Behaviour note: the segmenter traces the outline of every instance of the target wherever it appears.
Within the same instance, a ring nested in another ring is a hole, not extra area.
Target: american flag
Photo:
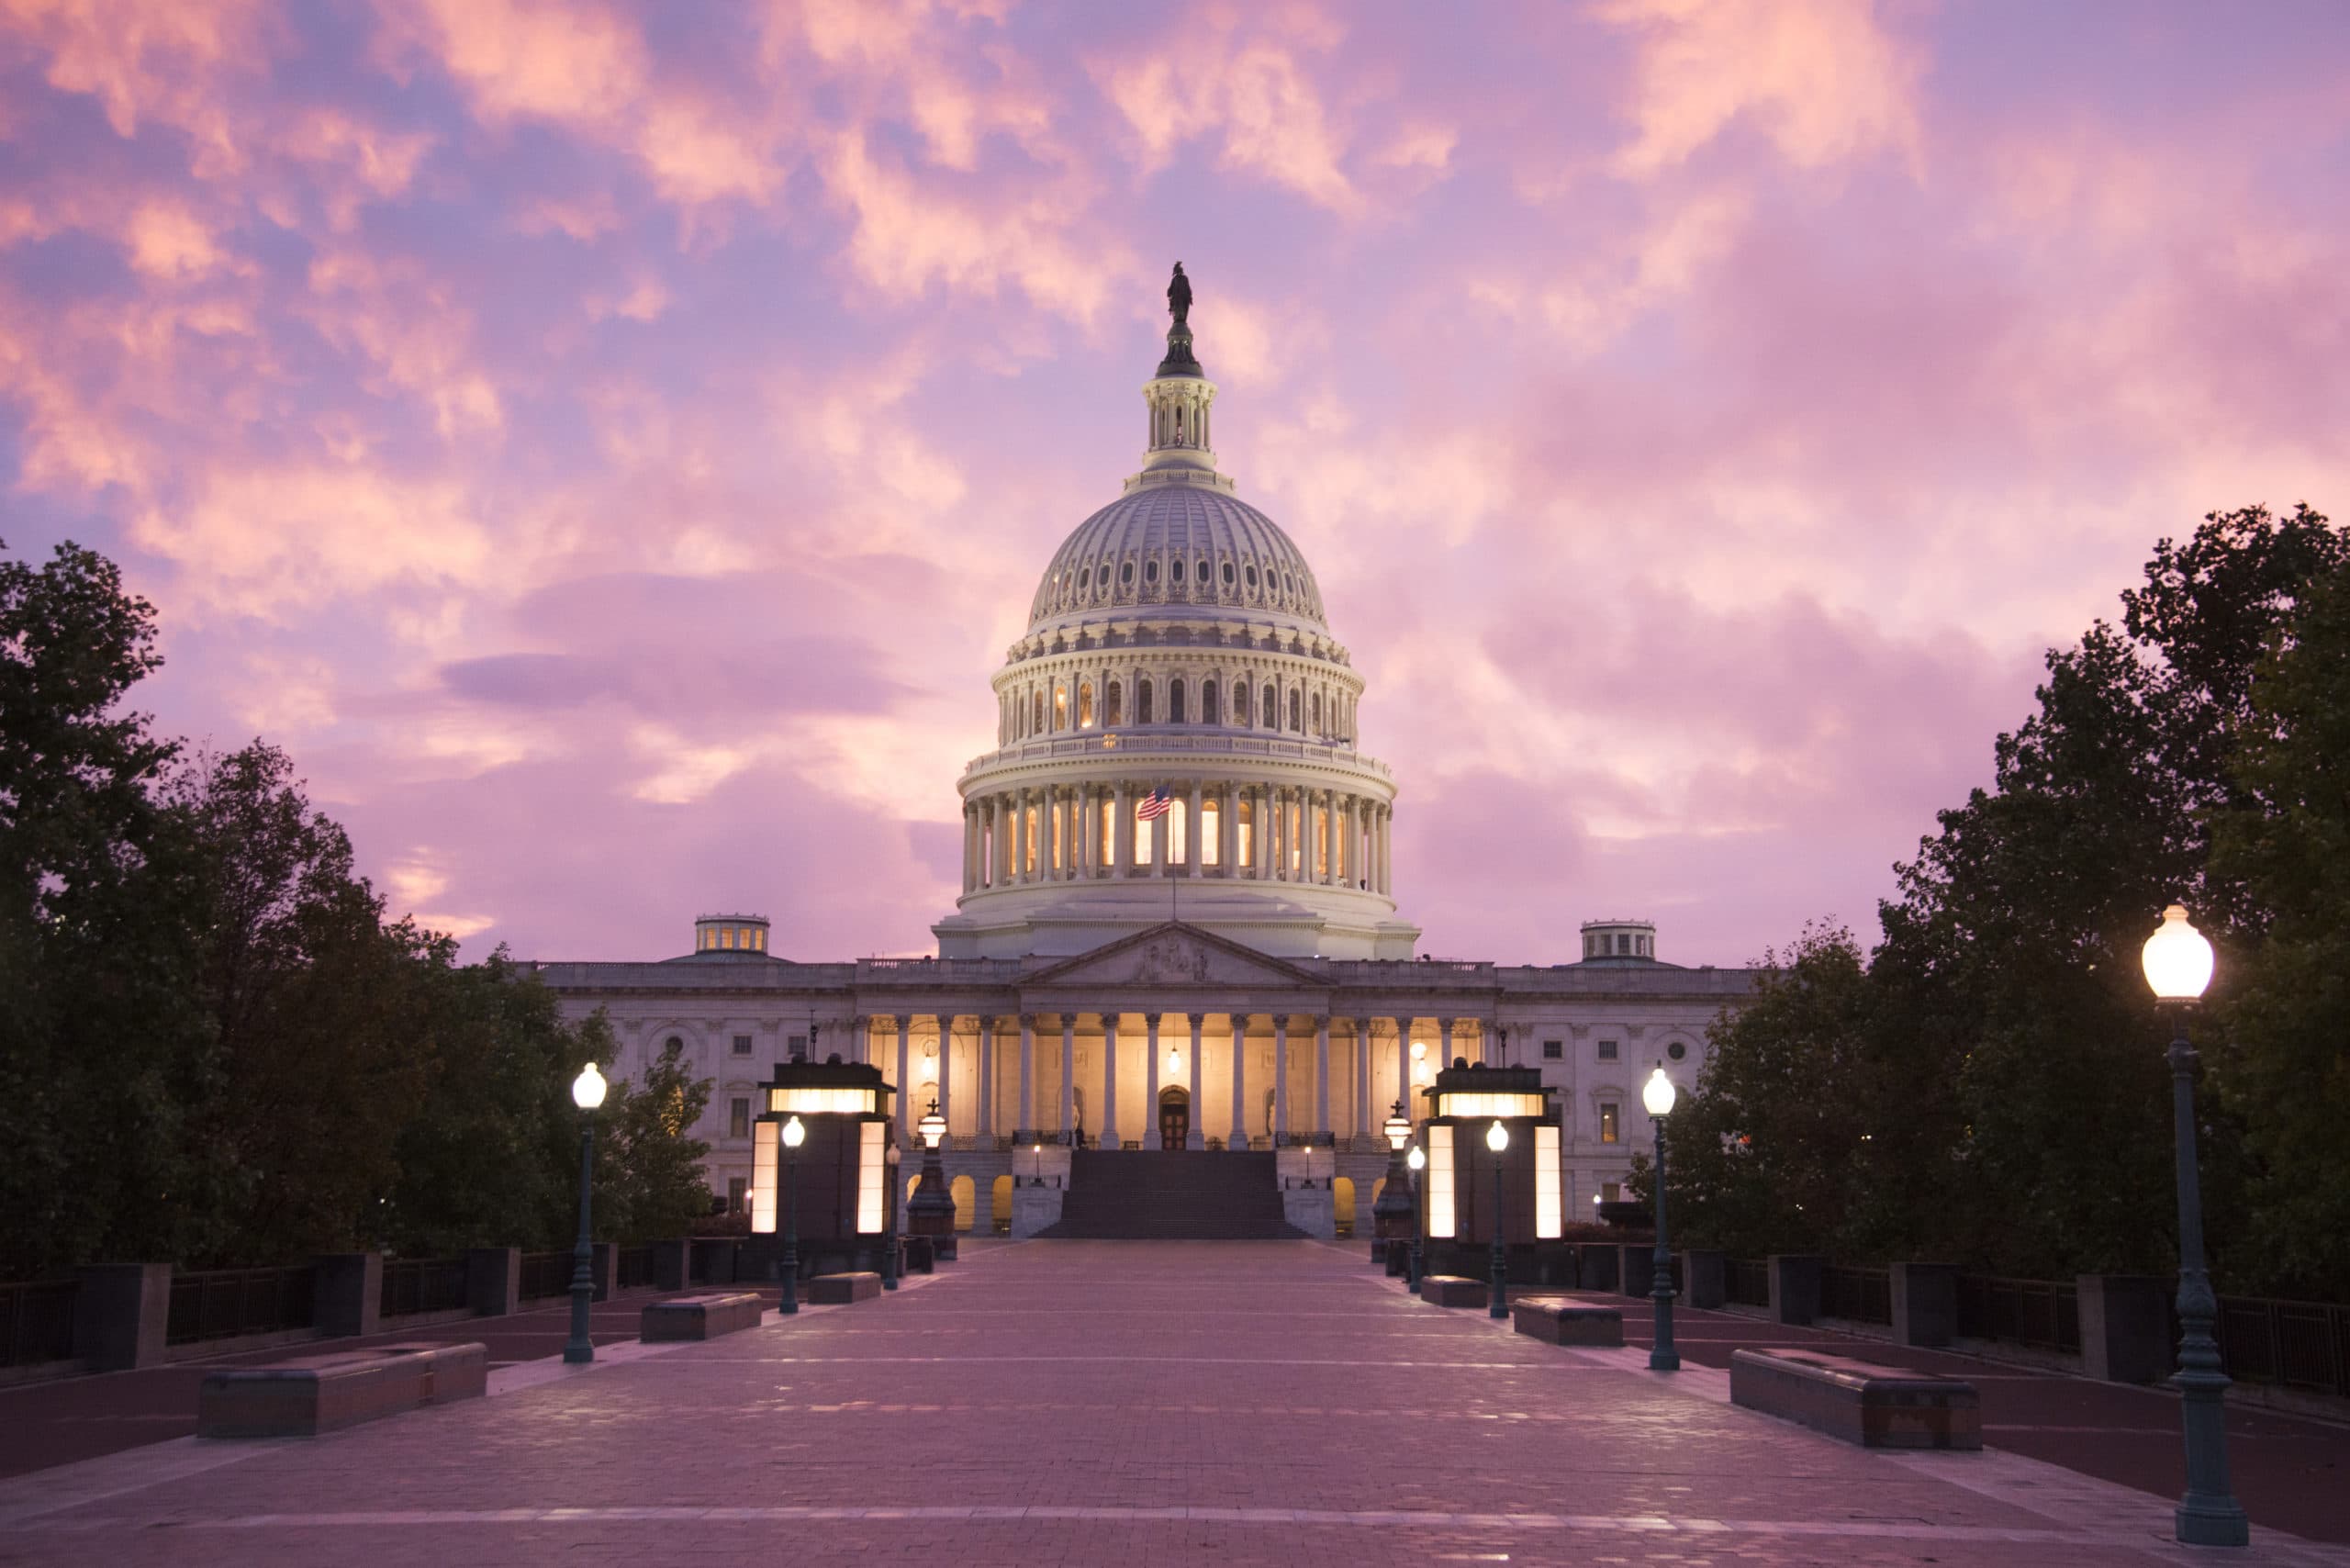
[[[1152,821],[1165,815],[1170,809],[1173,802],[1169,791],[1163,786],[1155,790],[1137,808],[1136,816],[1138,821]]]

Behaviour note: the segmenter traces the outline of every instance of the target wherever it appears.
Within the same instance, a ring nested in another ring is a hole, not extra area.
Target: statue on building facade
[[[1172,276],[1167,293],[1170,313],[1177,326],[1187,326],[1188,313],[1192,298],[1192,287],[1179,260],[1174,265]]]

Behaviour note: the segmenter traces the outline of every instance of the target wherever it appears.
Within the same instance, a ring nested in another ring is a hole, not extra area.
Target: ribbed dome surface
[[[1188,484],[1158,484],[1137,488],[1099,510],[1077,528],[1056,553],[1044,576],[1032,611],[1032,630],[1063,615],[1120,606],[1159,606],[1279,612],[1326,627],[1317,586],[1302,553],[1268,516],[1215,487]]]

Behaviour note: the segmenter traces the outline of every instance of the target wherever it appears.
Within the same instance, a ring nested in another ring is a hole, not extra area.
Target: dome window
[[[1217,701],[1218,694],[1217,683],[1211,679],[1202,682],[1200,700],[1200,722],[1204,724],[1216,724],[1220,722]]]
[[[1203,585],[1210,584],[1212,577],[1212,571],[1210,563],[1204,556],[1196,563],[1196,581]]]
[[[1252,564],[1246,568],[1245,575],[1246,585],[1250,590],[1254,590],[1258,586],[1258,568]]]
[[[1179,678],[1169,681],[1169,722],[1178,724],[1185,723],[1186,694],[1185,681]]]
[[[1122,565],[1120,575],[1120,581],[1122,586],[1129,587],[1133,585],[1135,569],[1133,562],[1129,561]]]
[[[1222,565],[1221,571],[1222,580],[1225,587],[1229,588],[1233,586],[1235,579],[1235,570],[1232,563],[1227,559]]]
[[[1293,596],[1296,592],[1296,583],[1293,576],[1284,575],[1284,581],[1287,592]]]
[[[1158,564],[1155,559],[1145,564],[1144,577],[1147,584],[1155,585],[1158,579]]]

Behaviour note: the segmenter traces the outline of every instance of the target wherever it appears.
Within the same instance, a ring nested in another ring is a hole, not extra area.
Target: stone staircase
[[[1037,1234],[1045,1238],[1207,1240],[1296,1238],[1305,1234],[1285,1222],[1273,1152],[1080,1149],[1073,1151],[1060,1221]]]

